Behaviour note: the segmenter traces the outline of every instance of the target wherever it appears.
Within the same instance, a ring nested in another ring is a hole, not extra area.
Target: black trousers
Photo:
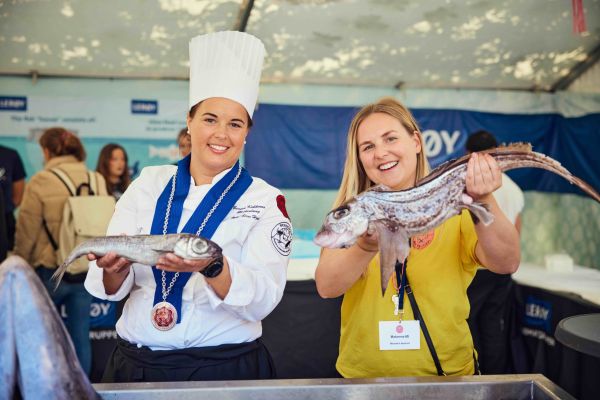
[[[467,292],[471,307],[468,323],[471,331],[475,347],[478,353],[479,364],[482,374],[503,374],[509,372],[509,334],[507,320],[509,308],[509,295],[514,284],[510,275],[497,274],[485,269],[479,269]]]
[[[11,212],[10,212],[6,214],[6,230],[8,241],[8,247],[9,251],[13,249],[14,245],[15,234],[16,228],[16,221],[13,213]]]
[[[217,346],[171,350],[162,350],[154,351],[144,346],[140,348],[118,337],[115,349],[110,357],[102,379],[102,383],[143,382],[200,381],[217,380],[236,380],[269,379],[275,378],[275,369],[270,354],[260,339],[249,343],[233,344],[228,344]]]

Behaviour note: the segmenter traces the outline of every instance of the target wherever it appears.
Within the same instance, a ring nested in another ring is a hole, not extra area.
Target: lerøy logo
[[[154,100],[146,100],[133,99],[131,102],[131,114],[158,114],[158,101]]]
[[[532,296],[528,296],[525,305],[525,323],[530,326],[541,328],[543,328],[546,333],[551,334],[552,308],[551,303],[540,300]]]
[[[13,96],[0,96],[0,111],[27,111],[27,97]]]

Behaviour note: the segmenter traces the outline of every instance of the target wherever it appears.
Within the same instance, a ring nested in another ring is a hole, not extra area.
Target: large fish
[[[67,269],[68,265],[80,257],[90,253],[101,256],[111,252],[134,262],[149,265],[155,265],[162,254],[172,252],[181,258],[195,260],[216,258],[222,254],[222,249],[213,241],[192,234],[180,233],[178,234],[156,235],[110,236],[94,238],[81,243],[73,250],[54,274],[52,278],[58,286]]]
[[[0,337],[0,399],[13,399],[18,392],[23,399],[43,399],[47,400],[60,399],[101,399],[94,390],[78,361],[73,345],[57,311],[45,288],[32,268],[21,257],[11,256],[0,265],[0,319],[2,326]]]
[[[329,213],[314,240],[318,246],[330,248],[346,248],[354,244],[358,238],[368,230],[378,232],[381,263],[381,288],[384,293],[396,262],[405,260],[410,251],[409,242],[410,237],[430,231],[466,208],[479,220],[488,226],[493,220],[493,216],[482,203],[476,202],[466,194],[466,173],[469,154],[458,159],[449,161],[439,166],[410,189],[399,191],[390,191],[382,186],[376,186],[356,196]],[[527,167],[540,168],[556,173],[579,187],[600,203],[600,195],[588,184],[574,176],[557,161],[540,153],[533,152],[530,145],[526,143],[516,143],[485,151],[493,156],[502,171]]]

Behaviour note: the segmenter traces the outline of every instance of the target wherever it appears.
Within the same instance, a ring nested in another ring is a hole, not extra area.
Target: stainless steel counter
[[[161,400],[165,399],[188,400],[192,399],[215,400],[281,400],[294,400],[298,399],[317,400],[360,399],[379,400],[408,399],[537,399],[575,399],[542,375],[511,375],[452,377],[357,379],[268,380],[254,381],[190,382],[156,383],[105,384],[95,384],[94,387],[105,400],[127,399],[132,400]]]

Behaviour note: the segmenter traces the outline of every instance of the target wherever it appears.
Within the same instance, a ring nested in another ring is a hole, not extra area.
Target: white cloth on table
[[[587,267],[574,266],[572,272],[557,272],[549,271],[542,266],[533,264],[522,263],[517,272],[512,275],[514,280],[518,283],[523,285],[535,287],[547,290],[569,293],[581,296],[584,299],[600,306],[600,270]]]

